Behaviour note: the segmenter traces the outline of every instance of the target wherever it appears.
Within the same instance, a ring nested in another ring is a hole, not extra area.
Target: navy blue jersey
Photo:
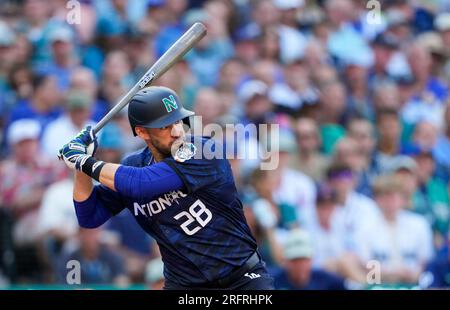
[[[202,159],[191,158],[183,162],[177,161],[171,157],[163,161],[174,170],[183,182],[184,188],[180,190],[171,192],[149,199],[137,201],[113,191],[102,185],[97,187],[97,196],[114,216],[125,208],[129,209],[141,227],[153,237],[159,245],[165,267],[164,273],[167,280],[186,286],[199,285],[225,277],[234,268],[241,265],[253,254],[257,246],[244,217],[243,210],[234,182],[230,165],[226,159]],[[154,163],[150,149],[146,148],[141,151],[132,154],[123,160],[122,165],[137,167],[144,167]],[[208,144],[215,146],[214,141],[201,138],[201,146]]]

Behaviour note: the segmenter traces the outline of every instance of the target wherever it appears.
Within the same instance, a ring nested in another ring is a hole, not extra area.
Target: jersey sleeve
[[[182,181],[172,168],[164,162],[159,163],[144,167],[135,167],[121,166],[117,169],[114,180],[115,188],[118,192],[127,197],[139,200],[148,200],[170,191],[182,189],[183,185]]]
[[[110,189],[103,185],[97,185],[96,188],[97,196],[97,200],[101,202],[102,206],[110,212],[113,216],[119,213],[124,209],[126,205],[120,193],[114,191]]]

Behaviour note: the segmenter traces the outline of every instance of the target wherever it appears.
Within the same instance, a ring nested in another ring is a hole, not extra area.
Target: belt
[[[246,261],[243,265],[232,271],[230,275],[218,280],[217,280],[210,284],[212,287],[223,288],[229,287],[232,284],[237,281],[249,271],[255,267],[260,261],[260,259],[259,254],[255,251]]]

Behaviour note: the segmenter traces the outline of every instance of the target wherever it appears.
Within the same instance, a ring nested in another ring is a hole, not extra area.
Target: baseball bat
[[[171,67],[180,59],[199,41],[206,35],[206,27],[201,23],[197,22],[190,27],[153,65],[143,76],[119,101],[95,126],[93,130],[96,135],[118,112],[126,106],[134,95],[141,89],[149,85],[168,70]]]

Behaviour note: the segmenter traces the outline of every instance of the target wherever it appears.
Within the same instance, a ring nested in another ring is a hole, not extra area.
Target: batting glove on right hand
[[[96,137],[93,130],[90,125],[88,126],[78,133],[70,142],[63,146],[63,148],[59,150],[58,155],[59,158],[64,160],[66,164],[69,168],[74,169],[75,167],[75,163],[79,157],[84,155],[93,156],[95,153],[98,145]]]

